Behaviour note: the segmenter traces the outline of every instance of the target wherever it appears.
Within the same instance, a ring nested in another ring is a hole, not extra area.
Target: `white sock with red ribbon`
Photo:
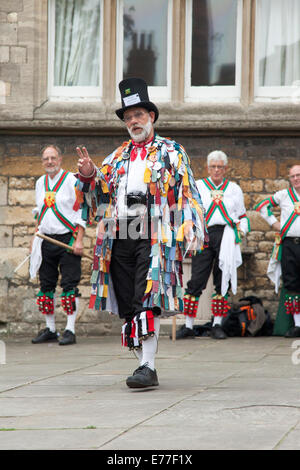
[[[148,367],[153,370],[155,369],[155,357],[157,350],[158,341],[160,325],[160,321],[159,317],[154,317],[154,331],[155,331],[154,335],[149,337],[146,339],[142,341],[142,360],[141,365],[147,364]]]

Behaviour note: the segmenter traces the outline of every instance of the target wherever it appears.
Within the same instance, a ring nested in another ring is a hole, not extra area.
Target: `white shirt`
[[[148,163],[147,154],[143,160],[141,157],[142,148],[137,147],[137,156],[135,160],[128,162],[129,166],[128,174],[126,173],[121,176],[118,189],[117,206],[118,216],[121,217],[142,215],[146,212],[146,207],[142,205],[134,209],[128,208],[125,203],[125,196],[134,192],[140,192],[146,195],[148,186],[144,181],[144,175]],[[178,154],[173,148],[167,151],[168,153],[171,165],[176,165],[178,160]],[[153,144],[151,142],[144,146],[147,150]],[[164,152],[164,145],[162,148],[162,152]],[[156,165],[160,165],[157,161]]]
[[[223,202],[229,216],[235,223],[240,222],[240,228],[245,235],[248,231],[248,222],[245,216],[241,219],[239,218],[246,213],[243,194],[241,188],[237,184],[233,182],[229,182],[223,196]],[[205,184],[202,179],[196,181],[197,186],[206,212],[210,206],[212,202],[211,191]],[[220,211],[216,209],[210,219],[207,225],[209,227],[215,225],[227,225]],[[215,188],[219,189],[223,182]],[[211,177],[207,179],[212,183]]]
[[[75,188],[76,178],[71,172],[66,177],[62,185],[56,195],[56,204],[58,209],[68,221],[69,221],[75,226],[80,225],[85,228],[87,223],[81,218],[82,210],[74,211],[73,208],[76,198]],[[50,207],[46,212],[39,226],[41,233],[48,234],[64,234],[69,232],[67,228],[60,222]],[[36,206],[33,211],[33,213],[39,215],[44,205],[45,191],[45,174],[36,181]],[[49,192],[55,186],[64,171],[62,168],[60,172],[51,179],[49,175]]]
[[[145,210],[145,206],[141,206],[138,211],[136,207],[135,210],[131,209],[127,209],[125,202],[125,197],[129,194],[135,192],[140,192],[146,194],[147,189],[147,185],[144,181],[144,175],[146,168],[147,161],[146,156],[142,161],[141,154],[141,148],[137,148],[137,158],[133,161],[128,161],[129,168],[128,173],[121,176],[118,190],[117,207],[119,217],[134,216],[138,214],[142,214]]]
[[[278,204],[281,210],[280,220],[280,224],[281,230],[290,216],[294,209],[294,205],[286,189],[275,192],[273,196],[274,201]],[[295,218],[293,223],[290,227],[287,233],[287,236],[292,237],[300,237],[300,215]],[[273,215],[268,216],[267,207],[265,204],[260,211],[260,213],[266,222],[271,226],[276,222],[277,222],[277,218]],[[297,195],[298,199],[300,200],[298,193]]]

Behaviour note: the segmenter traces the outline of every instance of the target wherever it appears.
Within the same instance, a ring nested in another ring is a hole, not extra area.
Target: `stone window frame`
[[[274,132],[300,129],[300,108],[287,102],[256,102],[254,94],[255,34],[255,8],[256,0],[243,0],[242,19],[242,61],[240,97],[239,102],[186,102],[184,98],[185,82],[184,78],[185,60],[185,45],[184,41],[186,22],[186,0],[173,0],[172,15],[172,50],[171,79],[171,98],[169,102],[156,102],[160,110],[159,129],[164,130],[192,133],[196,131],[214,132],[215,130],[244,132],[245,131]],[[49,98],[47,92],[47,0],[36,0],[35,19],[37,27],[35,49],[36,74],[35,79],[35,96],[32,126],[47,127],[59,119],[59,126],[65,129],[84,128],[105,134],[109,131],[111,133],[120,132],[120,124],[114,112],[120,104],[116,84],[117,78],[116,63],[117,31],[117,0],[103,0],[103,61],[106,65],[102,77],[103,88],[101,101],[90,102],[86,99],[75,101],[54,101]]]
[[[106,103],[113,103],[118,101],[116,82],[119,74],[116,66],[118,33],[117,32],[118,20],[119,15],[118,0],[103,0],[103,7],[102,11],[103,21],[103,42],[102,51],[103,63],[107,64],[102,70],[102,97],[99,97],[99,101]],[[185,102],[185,57],[186,5],[186,0],[173,0],[172,11],[172,24],[171,83],[170,102]],[[249,14],[251,17],[251,10],[250,6],[254,5],[254,0],[240,0],[243,2],[242,53],[244,67],[241,73],[241,101],[249,100],[252,88],[251,84],[247,79],[247,71],[245,72],[251,53],[252,43],[249,31]],[[37,45],[38,50],[39,62],[43,62],[47,56],[47,48],[40,45],[49,43],[45,30],[40,32],[44,36],[44,40]],[[48,87],[45,81],[47,75],[43,74],[38,82],[40,85],[40,94],[44,95],[44,101],[56,99],[48,95]],[[40,11],[46,22],[48,21],[48,0],[42,0]],[[89,97],[83,98],[88,101]]]

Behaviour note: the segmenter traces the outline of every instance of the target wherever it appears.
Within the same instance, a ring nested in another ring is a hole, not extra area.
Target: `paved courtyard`
[[[300,449],[300,340],[292,340],[281,337],[233,338],[219,341],[206,337],[198,337],[192,340],[172,341],[165,335],[160,338],[156,363],[160,386],[149,390],[133,390],[126,387],[125,380],[137,366],[137,360],[132,353],[121,347],[119,336],[78,337],[76,345],[63,347],[55,343],[32,345],[30,338],[5,340],[5,363],[0,365],[0,449],[13,450],[49,449],[58,450],[190,450],[242,450]]]

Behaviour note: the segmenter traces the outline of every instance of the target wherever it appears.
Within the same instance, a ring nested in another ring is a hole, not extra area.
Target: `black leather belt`
[[[286,239],[291,240],[293,243],[298,245],[299,243],[300,245],[300,237],[286,237]]]
[[[216,224],[217,225],[213,225],[208,227],[208,231],[221,230],[219,231],[224,230],[225,226],[225,223],[224,225],[220,225]]]
[[[147,199],[146,194],[139,192],[135,192],[137,193],[130,193],[126,195],[125,201],[128,207],[129,208],[135,205],[147,205]]]

